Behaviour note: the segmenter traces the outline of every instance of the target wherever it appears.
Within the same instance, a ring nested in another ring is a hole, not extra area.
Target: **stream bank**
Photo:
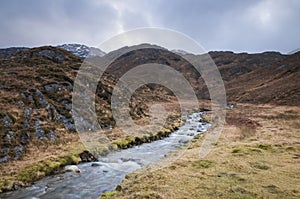
[[[187,116],[186,123],[168,137],[149,143],[147,143],[130,148],[109,153],[107,156],[99,156],[99,162],[89,163],[81,163],[78,166],[82,173],[64,173],[52,176],[46,177],[36,182],[30,187],[17,190],[12,192],[1,194],[1,198],[67,198],[98,198],[102,193],[114,190],[121,182],[124,179],[125,175],[154,163],[167,156],[169,152],[176,151],[179,147],[184,145],[195,136],[207,130],[211,126],[202,120],[202,113],[194,113]]]

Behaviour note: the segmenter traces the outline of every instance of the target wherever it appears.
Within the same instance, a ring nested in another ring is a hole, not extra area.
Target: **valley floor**
[[[167,167],[151,172],[146,169],[127,175],[118,190],[105,193],[101,198],[213,198],[300,198],[300,128],[300,107],[261,105],[238,104],[236,108],[228,110],[227,115],[227,123],[221,136],[208,156],[203,159],[199,159],[199,150],[205,134],[198,137],[191,142],[183,156],[178,159]]]

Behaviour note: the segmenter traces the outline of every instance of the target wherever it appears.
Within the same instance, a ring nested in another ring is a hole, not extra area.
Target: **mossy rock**
[[[69,155],[71,156],[66,156],[53,160],[49,160],[41,161],[39,162],[26,167],[19,172],[18,176],[18,180],[29,183],[33,182],[42,178],[43,177],[50,175],[56,174],[62,171],[63,167],[67,165],[73,164],[77,164],[80,162],[80,158],[74,155]]]

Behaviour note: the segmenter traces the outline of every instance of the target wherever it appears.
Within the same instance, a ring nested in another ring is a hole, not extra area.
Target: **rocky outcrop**
[[[22,47],[12,47],[10,48],[0,49],[0,59],[8,59],[12,56],[18,53],[19,52],[24,51],[29,49],[30,48]]]

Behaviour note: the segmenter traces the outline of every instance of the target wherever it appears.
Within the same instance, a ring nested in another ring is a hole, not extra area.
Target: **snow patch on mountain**
[[[77,44],[61,44],[63,45],[59,45],[56,47],[64,49],[78,56],[83,58],[90,57],[99,56],[101,57],[105,55],[106,53],[99,49],[94,47],[90,47],[85,45]]]

